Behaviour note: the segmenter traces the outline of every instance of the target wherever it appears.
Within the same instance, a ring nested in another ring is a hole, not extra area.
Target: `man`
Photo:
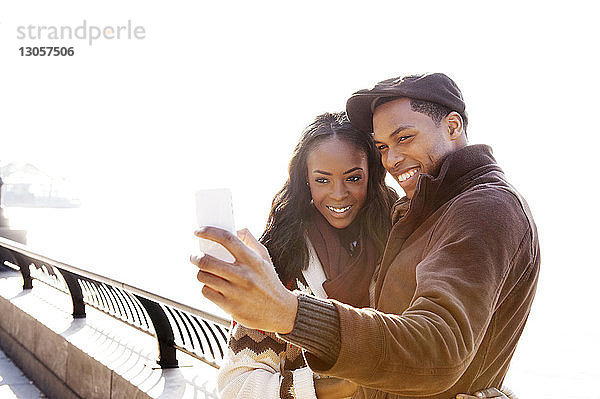
[[[277,332],[280,337],[305,349],[306,362],[315,372],[347,379],[359,385],[355,398],[402,398],[407,397],[450,398],[461,392],[470,392],[487,387],[501,385],[531,307],[539,270],[539,249],[536,228],[527,204],[506,180],[487,146],[468,146],[466,138],[467,115],[461,92],[453,81],[444,74],[425,74],[385,80],[372,89],[358,91],[347,102],[347,112],[353,124],[364,131],[372,131],[385,167],[405,191],[406,197],[398,202],[393,215],[393,225],[375,286],[375,309],[359,309],[331,300],[323,300],[290,292],[281,285],[263,248],[253,245],[262,258],[229,233],[215,228],[201,228],[196,235],[222,243],[237,259],[233,265],[207,256],[191,259],[200,268],[198,279],[205,284],[202,293],[247,327]]]

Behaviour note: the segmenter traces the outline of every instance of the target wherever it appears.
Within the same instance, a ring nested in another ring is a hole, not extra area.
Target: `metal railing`
[[[49,285],[71,296],[74,318],[85,318],[86,305],[91,306],[157,339],[159,355],[157,362],[161,368],[178,368],[177,350],[184,352],[218,369],[226,351],[230,321],[221,317],[160,296],[122,282],[57,261],[31,251],[25,246],[13,241],[0,237],[0,262],[20,272],[24,280],[23,289],[32,289],[34,279]]]

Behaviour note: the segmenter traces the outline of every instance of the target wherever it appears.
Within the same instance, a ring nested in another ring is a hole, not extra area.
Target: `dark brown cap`
[[[346,106],[346,112],[352,124],[363,132],[373,132],[372,118],[375,108],[387,99],[404,97],[441,104],[451,110],[459,113],[467,125],[467,116],[465,104],[460,90],[454,81],[443,73],[430,73],[428,74],[402,76],[385,80],[378,83],[371,89],[360,90],[352,95],[348,100]]]

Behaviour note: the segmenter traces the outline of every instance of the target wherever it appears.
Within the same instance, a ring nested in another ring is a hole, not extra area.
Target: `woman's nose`
[[[331,198],[338,201],[343,199],[348,195],[348,191],[344,183],[337,183],[335,184],[334,185],[333,190],[331,194]]]

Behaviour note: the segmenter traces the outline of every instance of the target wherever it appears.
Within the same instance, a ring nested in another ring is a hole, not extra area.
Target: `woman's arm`
[[[219,371],[217,380],[220,397],[226,399],[316,399],[313,374],[307,366],[296,370],[288,371],[281,369],[286,350],[286,343],[278,338],[273,334],[247,328],[236,322],[231,331],[227,354],[224,363]]]

